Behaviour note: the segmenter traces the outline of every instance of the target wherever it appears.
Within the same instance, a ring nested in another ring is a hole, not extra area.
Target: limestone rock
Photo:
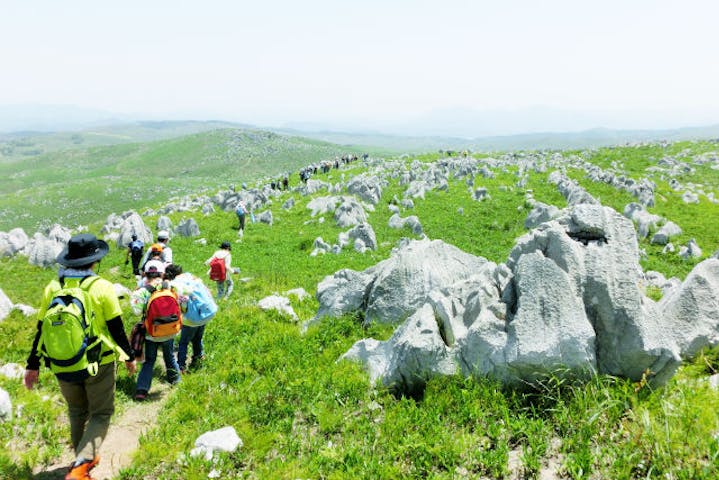
[[[258,302],[258,306],[263,310],[275,310],[284,315],[286,315],[295,320],[298,318],[292,307],[288,298],[277,295],[271,295],[262,299]]]
[[[0,389],[0,421],[4,422],[12,419],[12,414],[13,408],[9,393],[1,387]]]
[[[195,447],[190,453],[191,457],[203,456],[209,461],[213,456],[214,452],[233,452],[244,445],[232,426],[227,426],[220,429],[204,433],[195,440]]]
[[[200,236],[200,231],[199,226],[194,218],[190,218],[183,221],[179,224],[175,230],[178,235],[185,237],[196,237]]]

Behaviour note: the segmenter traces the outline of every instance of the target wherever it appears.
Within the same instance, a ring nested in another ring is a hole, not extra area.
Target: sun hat
[[[158,240],[162,240],[169,239],[169,235],[168,231],[164,230],[160,230],[159,232],[158,230],[157,236]]]
[[[105,241],[97,239],[94,235],[85,233],[76,235],[70,238],[67,245],[56,258],[56,262],[66,267],[75,267],[87,265],[98,261],[106,255],[109,251],[109,246]]]
[[[165,272],[165,263],[161,261],[157,260],[150,260],[145,263],[144,269],[145,273],[150,273],[150,272],[162,274]]]

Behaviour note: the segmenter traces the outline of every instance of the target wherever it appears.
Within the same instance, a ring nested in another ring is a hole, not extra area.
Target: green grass
[[[57,223],[71,227],[88,224],[106,216],[111,212],[120,213],[129,209],[141,210],[190,193],[214,192],[221,186],[239,185],[244,182],[251,184],[260,179],[290,171],[293,183],[299,182],[296,174],[300,167],[347,153],[361,153],[361,150],[295,137],[286,137],[264,131],[225,129],[152,142],[93,147],[85,149],[65,150],[0,163],[0,232],[17,227],[25,228],[28,235]]]
[[[214,468],[225,478],[425,479],[502,478],[509,475],[515,458],[520,478],[538,478],[547,461],[557,462],[561,476],[579,479],[614,478],[711,479],[719,477],[719,445],[714,437],[719,428],[719,393],[709,388],[705,376],[719,371],[719,350],[707,350],[682,367],[666,387],[654,391],[647,384],[599,375],[583,385],[548,377],[534,392],[508,390],[489,378],[446,377],[431,380],[422,394],[413,398],[397,396],[371,383],[357,364],[336,361],[356,340],[369,337],[386,340],[392,333],[391,325],[365,327],[352,315],[322,321],[302,336],[299,325],[278,314],[259,310],[257,301],[267,295],[301,286],[313,294],[321,278],[343,268],[364,269],[388,257],[399,239],[412,233],[388,228],[388,201],[396,194],[400,199],[405,188],[391,183],[369,219],[377,235],[379,250],[362,255],[346,248],[340,255],[308,256],[317,235],[334,244],[341,230],[328,215],[323,223],[309,217],[308,198],[290,192],[297,204],[289,212],[281,209],[284,198],[271,204],[275,225],[249,224],[242,243],[233,243],[233,262],[250,281],[236,281],[235,292],[208,326],[205,340],[208,358],[201,370],[190,374],[170,393],[153,429],[144,436],[132,464],[120,474],[119,479],[205,479]],[[523,230],[527,209],[524,189],[516,189],[517,173],[511,168],[492,179],[476,178],[476,187],[485,186],[492,198],[482,202],[473,201],[463,180],[451,180],[448,192],[430,192],[401,216],[418,215],[429,238],[440,238],[462,249],[502,263]],[[69,437],[56,381],[43,369],[39,391],[26,392],[18,382],[0,378],[0,384],[22,408],[23,416],[0,424],[0,436],[10,447],[0,451],[0,478],[31,478],[30,467],[56,458]],[[172,240],[175,258],[185,269],[204,277],[206,260],[223,240],[236,240],[236,217],[223,211],[208,216],[185,212],[171,215],[174,222],[193,215],[209,244],[202,246],[185,237]],[[666,204],[649,210],[674,220],[686,231],[682,238],[695,237],[708,256],[718,241],[704,221],[714,218],[716,206],[705,201],[693,206],[678,205],[664,183],[658,182],[659,194],[667,198]],[[35,305],[53,272],[29,266],[24,258],[0,259],[0,286],[13,301]],[[187,457],[196,438],[205,431],[233,425],[245,445],[234,453],[220,455],[215,463]],[[0,362],[25,362],[35,323],[14,311],[0,326],[5,347],[0,352]],[[627,194],[586,180],[580,171],[568,173],[604,203],[620,210],[633,199]],[[666,274],[684,276],[694,264],[659,255],[657,248],[641,242],[649,257],[642,263]],[[564,200],[544,174],[532,173],[528,184],[536,200],[564,207]],[[113,247],[101,265],[101,273],[112,281],[132,285],[122,265],[125,253]],[[128,409],[135,384],[121,368],[118,383],[118,410]],[[317,299],[290,300],[301,319],[310,319],[318,309]],[[707,151],[712,146],[700,143],[681,147]],[[337,182],[341,171],[319,178]],[[716,172],[709,170],[705,185],[716,181]],[[428,154],[417,158],[429,162],[439,155]],[[622,148],[597,154],[621,154]],[[125,324],[132,324],[126,305]],[[99,230],[100,222],[91,224],[91,231]],[[640,154],[627,149],[626,156]],[[145,218],[149,226],[157,219]]]

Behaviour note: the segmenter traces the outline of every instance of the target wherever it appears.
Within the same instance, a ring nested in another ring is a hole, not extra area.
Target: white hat
[[[167,239],[169,239],[169,232],[166,230],[160,230],[159,232],[158,230],[157,236],[158,240]]]
[[[165,270],[165,263],[161,261],[157,260],[148,260],[144,266],[144,270],[146,273],[150,271],[150,269],[154,268],[156,272],[163,274],[164,274]]]

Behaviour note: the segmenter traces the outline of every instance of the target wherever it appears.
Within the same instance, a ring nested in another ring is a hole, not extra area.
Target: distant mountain
[[[576,109],[536,106],[514,109],[480,109],[459,107],[435,109],[425,113],[400,120],[375,122],[369,126],[358,124],[352,129],[345,124],[326,129],[370,133],[380,132],[384,134],[404,136],[475,138],[531,134],[546,132],[581,132],[595,129],[644,131],[645,130],[671,130],[700,125],[711,125],[719,123],[719,110],[709,108],[705,109],[678,109],[666,108],[644,109]]]
[[[356,133],[329,131],[302,131],[286,129],[272,129],[279,133],[300,136],[358,148],[378,148],[398,152],[414,153],[440,150],[459,150],[468,149],[474,151],[523,150],[536,149],[568,149],[620,145],[633,142],[695,140],[719,138],[719,124],[708,126],[661,130],[617,130],[598,128],[575,132],[545,132],[514,135],[480,137],[470,139],[446,136],[406,136],[370,133]]]
[[[5,133],[25,131],[48,132],[75,130],[101,125],[118,124],[133,121],[128,116],[97,109],[86,108],[69,105],[23,105],[0,105],[0,133]]]
[[[210,131],[231,128],[247,128],[247,125],[218,121],[134,121],[118,124],[101,126],[76,130],[49,132],[26,131],[0,134],[0,162],[21,158],[26,158],[58,151],[82,149],[92,147],[145,142],[150,142]]]
[[[614,145],[642,141],[707,139],[719,137],[719,114],[711,111],[671,111],[667,110],[645,111],[578,111],[545,107],[485,110],[466,108],[438,109],[402,122],[385,120],[376,123],[345,120],[335,122],[305,121],[288,122],[282,127],[258,126],[221,120],[201,121],[144,121],[104,111],[70,106],[0,106],[0,159],[23,158],[60,150],[126,143],[154,141],[225,128],[260,129],[286,135],[299,136],[364,149],[370,152],[416,153],[443,149],[500,150],[515,150],[549,148],[580,148]],[[664,128],[673,125],[689,125],[693,123],[708,126],[677,128]],[[648,125],[652,127],[637,129],[633,125]]]

